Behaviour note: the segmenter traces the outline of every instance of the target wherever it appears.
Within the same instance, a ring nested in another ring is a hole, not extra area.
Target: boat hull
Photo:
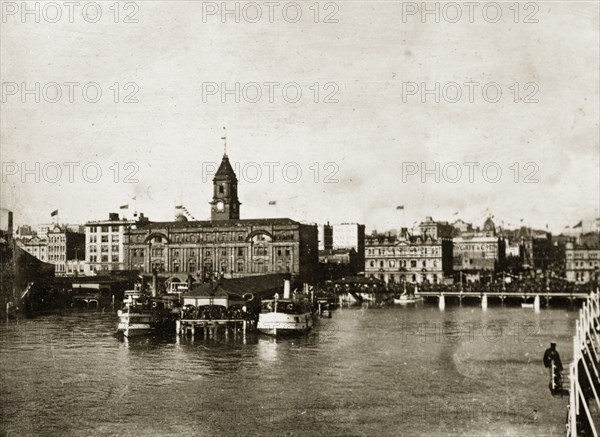
[[[412,304],[423,301],[423,298],[421,297],[417,298],[394,298],[394,304],[404,305],[408,304]]]
[[[292,335],[305,333],[311,330],[313,325],[312,317],[310,313],[296,314],[290,314],[275,312],[268,313],[260,313],[256,329],[261,333],[274,336],[281,335]]]
[[[136,337],[153,334],[154,332],[163,331],[169,328],[172,317],[168,317],[167,315],[158,315],[154,313],[149,313],[139,312],[132,313],[125,311],[118,311],[119,321],[117,329],[117,333],[121,333],[126,337]],[[173,327],[172,328],[174,331],[174,323],[172,323]]]

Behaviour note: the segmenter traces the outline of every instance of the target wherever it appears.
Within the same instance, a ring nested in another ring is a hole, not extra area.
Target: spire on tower
[[[223,137],[222,135],[221,139],[224,140],[224,154],[226,157],[227,153],[227,148],[226,127],[223,127]]]

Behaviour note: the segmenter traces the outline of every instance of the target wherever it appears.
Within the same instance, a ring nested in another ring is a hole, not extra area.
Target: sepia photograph
[[[600,6],[599,0],[487,1],[314,0],[239,1],[163,0],[0,0],[0,437],[154,436],[159,437],[599,437],[600,429]]]

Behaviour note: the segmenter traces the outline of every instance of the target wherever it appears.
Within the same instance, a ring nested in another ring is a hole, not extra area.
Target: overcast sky
[[[297,8],[276,6],[271,21],[268,6],[258,1],[263,16],[254,24],[257,8],[240,3],[239,24],[234,13],[221,17],[220,3],[152,1],[120,6],[117,24],[112,2],[102,2],[102,15],[95,24],[93,7],[83,18],[80,3],[70,24],[67,10],[40,10],[39,24],[32,15],[21,16],[21,2],[3,2],[3,19],[0,26],[2,97],[1,117],[2,206],[14,210],[16,224],[50,222],[50,212],[58,208],[61,222],[75,223],[103,218],[126,203],[156,220],[171,220],[175,204],[183,204],[197,220],[210,217],[212,165],[220,162],[223,152],[223,126],[227,127],[228,156],[237,164],[242,218],[284,217],[313,222],[360,222],[380,230],[408,225],[429,215],[438,220],[464,219],[481,226],[488,213],[505,226],[527,224],[556,231],[599,213],[599,10],[597,2],[539,2],[515,11],[513,3],[501,3],[501,18],[494,24],[495,10],[476,8],[470,21],[469,10],[460,2],[462,18],[451,24],[458,10],[440,7],[440,22],[405,3],[382,1],[320,2],[318,18],[312,2],[299,2],[302,17],[294,24]],[[39,83],[39,104],[34,94],[22,96],[23,85],[32,90]],[[240,86],[239,102],[233,94],[221,95],[224,87],[233,90]],[[69,82],[75,82],[73,102],[69,102]],[[277,82],[270,102],[268,82]],[[93,101],[97,87],[103,91],[98,102]],[[50,83],[61,84],[61,97]],[[434,93],[421,96],[423,85]],[[24,176],[22,162],[33,172]],[[294,103],[298,88],[303,95]],[[497,89],[503,93],[495,103]]]

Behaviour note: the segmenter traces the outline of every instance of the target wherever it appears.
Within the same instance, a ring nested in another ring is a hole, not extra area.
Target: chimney
[[[284,282],[284,291],[283,298],[285,299],[289,299],[290,297],[290,290],[291,286],[290,282],[291,281],[286,279]]]

